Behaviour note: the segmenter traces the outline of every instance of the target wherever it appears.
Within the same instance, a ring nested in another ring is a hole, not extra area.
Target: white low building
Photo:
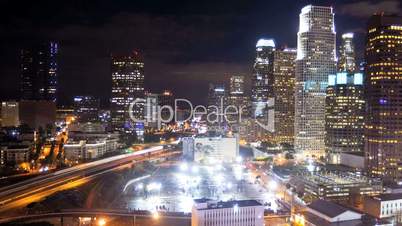
[[[377,196],[369,197],[365,197],[364,202],[364,208],[365,212],[382,219],[385,218],[392,218],[397,217],[399,222],[401,222],[402,220],[402,193],[398,193],[394,194],[382,194]]]
[[[377,226],[391,226],[393,225],[390,221],[378,219],[372,216],[361,213],[344,206],[338,204],[331,201],[329,201],[318,199],[307,206],[305,211],[298,213],[292,214],[292,220],[295,225],[314,226]]]
[[[356,169],[362,170],[365,169],[365,156],[363,152],[342,152],[344,153],[340,153],[340,164],[343,165]]]
[[[118,139],[114,138],[108,138],[104,139],[80,140],[74,141],[70,140],[64,145],[64,149],[66,158],[70,161],[78,161],[94,159],[102,157],[105,153],[117,150],[118,146]]]
[[[328,222],[332,223],[337,222],[342,222],[349,221],[360,220],[363,215],[363,214],[358,213],[347,208],[330,201],[321,200],[317,200],[308,205],[307,207],[307,211],[312,214],[321,218]]]
[[[198,199],[194,200],[194,204],[192,210],[192,216],[191,225],[194,226],[264,226],[264,206],[256,200],[247,200],[229,201],[223,202],[219,201],[215,201],[208,199]]]
[[[8,145],[10,146],[6,146],[0,147],[0,163],[1,165],[14,164],[19,164],[24,162],[28,162],[30,159],[30,155],[31,147],[28,145]]]
[[[235,161],[239,153],[239,139],[237,135],[232,137],[220,136],[194,137],[189,137],[182,139],[183,143],[183,152],[186,157],[190,158],[196,162],[207,163],[226,162],[230,162]]]

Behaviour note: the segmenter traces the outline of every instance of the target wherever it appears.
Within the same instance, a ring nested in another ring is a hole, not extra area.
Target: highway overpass
[[[51,173],[33,178],[8,186],[0,188],[0,213],[16,208],[24,207],[28,204],[42,199],[58,191],[69,189],[79,186],[104,173],[120,168],[126,167],[134,161],[143,161],[161,158],[181,154],[178,152],[163,150],[162,145],[153,147],[131,153],[110,157],[95,161],[79,165]]]

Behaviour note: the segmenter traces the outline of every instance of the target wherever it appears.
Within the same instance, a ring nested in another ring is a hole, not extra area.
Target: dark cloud
[[[363,1],[351,3],[343,4],[341,7],[340,12],[343,14],[349,15],[357,17],[367,18],[375,13],[382,12],[383,12],[391,14],[396,14],[400,13],[401,9],[401,5],[399,0],[391,0],[381,1],[382,0],[374,2],[370,1]]]

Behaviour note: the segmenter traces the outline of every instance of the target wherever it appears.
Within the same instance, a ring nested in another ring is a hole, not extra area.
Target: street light
[[[142,190],[144,187],[143,183],[141,183],[136,186],[137,190]]]
[[[160,190],[162,186],[162,184],[160,183],[156,183],[155,185],[155,189],[158,190]]]
[[[199,170],[198,166],[194,166],[196,165],[192,166],[192,172],[194,173],[198,173],[199,171]]]
[[[180,165],[180,170],[183,171],[187,171],[188,169],[188,167],[187,162],[186,164],[185,162]]]
[[[269,184],[269,187],[273,190],[275,190],[277,187],[278,186],[276,181],[272,180],[271,180]]]
[[[107,225],[106,224],[106,220],[102,218],[101,217],[98,221],[98,225],[101,226]]]
[[[234,212],[237,213],[239,212],[239,208],[238,204],[235,204],[233,207]]]
[[[156,220],[160,218],[158,217],[160,217],[158,212],[156,211],[154,213],[153,211],[152,217]]]

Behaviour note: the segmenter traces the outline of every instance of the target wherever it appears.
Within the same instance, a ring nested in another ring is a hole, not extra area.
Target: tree
[[[50,165],[51,163],[52,165],[55,158],[54,151],[55,147],[55,143],[54,140],[51,144],[50,151],[49,150],[49,155],[46,156],[44,160],[44,163]]]
[[[46,131],[46,136],[49,137],[53,134],[52,133],[54,126],[51,124],[47,124],[46,127],[46,129],[45,133]]]
[[[62,142],[60,142],[58,148],[58,152],[56,158],[57,163],[57,167],[60,168],[65,166],[64,161],[65,163],[64,147],[63,149],[64,145]]]

